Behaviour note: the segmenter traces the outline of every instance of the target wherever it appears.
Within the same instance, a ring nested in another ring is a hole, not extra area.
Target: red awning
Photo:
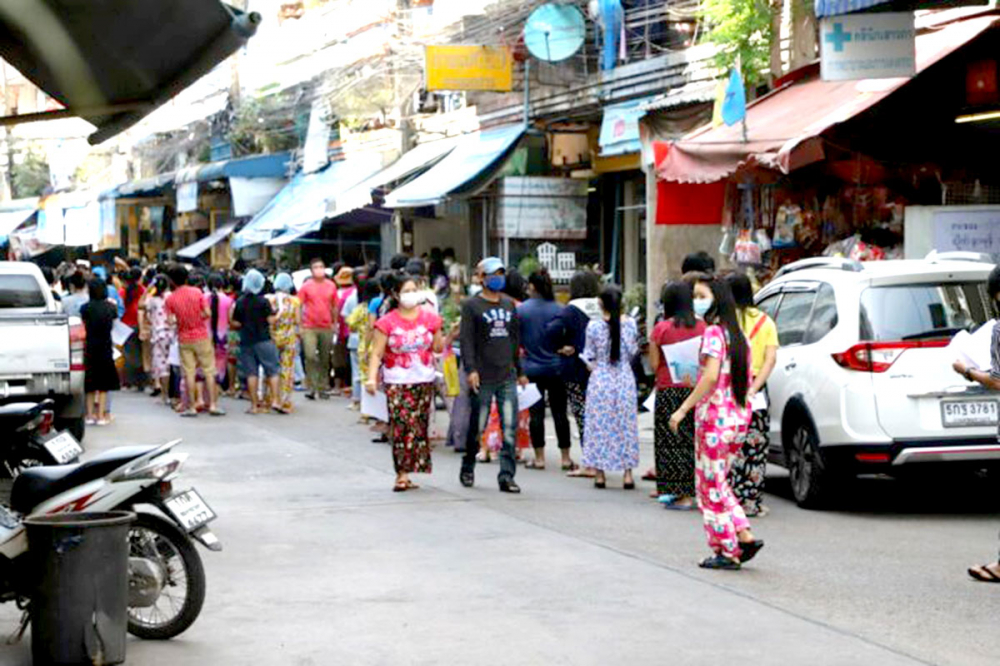
[[[686,183],[707,183],[725,179],[743,166],[757,165],[787,173],[825,158],[821,134],[832,127],[848,120],[871,107],[911,80],[903,78],[850,81],[821,81],[817,71],[808,77],[785,85],[748,105],[746,122],[748,142],[742,142],[742,126],[703,127],[679,141],[670,143],[662,160],[656,161],[659,178],[667,181]],[[977,37],[997,20],[995,16],[982,16],[950,24],[916,37],[916,57],[918,74]]]

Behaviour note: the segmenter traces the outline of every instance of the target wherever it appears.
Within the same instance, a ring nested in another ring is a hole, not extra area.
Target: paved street
[[[228,402],[228,418],[182,420],[144,396],[116,395],[117,424],[89,434],[89,452],[127,443],[152,443],[182,436],[191,455],[184,479],[201,491],[221,516],[214,526],[226,548],[222,554],[202,552],[208,573],[208,597],[202,616],[190,631],[169,643],[130,641],[128,663],[137,665],[280,664],[708,664],[722,657],[755,664],[996,664],[1000,658],[1000,639],[996,632],[1000,589],[966,580],[964,566],[993,557],[997,546],[997,503],[980,487],[946,489],[870,481],[852,490],[851,511],[810,514],[794,507],[780,472],[771,477],[770,516],[755,523],[768,547],[744,572],[704,572],[694,566],[706,553],[698,514],[667,513],[647,498],[649,483],[629,494],[620,490],[620,477],[610,477],[608,490],[596,491],[588,481],[565,479],[553,466],[544,472],[520,471],[521,497],[504,496],[495,490],[496,465],[480,466],[477,487],[467,491],[457,483],[457,455],[438,448],[433,476],[416,478],[424,487],[415,493],[393,494],[391,460],[387,446],[370,443],[370,434],[339,401],[304,405],[293,417],[243,415],[243,403]],[[27,640],[18,647],[0,647],[0,664],[20,666],[29,664]],[[0,608],[0,629],[7,635],[15,626],[16,612]],[[643,449],[643,466],[652,459],[648,440]]]

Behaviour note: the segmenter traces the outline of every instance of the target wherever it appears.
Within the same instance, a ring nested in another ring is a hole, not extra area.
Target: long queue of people
[[[634,473],[639,466],[638,392],[632,362],[641,351],[637,322],[623,311],[621,290],[586,270],[572,277],[568,305],[557,304],[550,276],[542,269],[525,279],[493,256],[478,263],[467,297],[459,291],[460,319],[447,327],[419,266],[391,273],[382,280],[383,301],[371,313],[371,342],[361,362],[366,370],[365,390],[372,396],[385,394],[398,493],[418,488],[409,475],[432,472],[430,433],[441,354],[455,353],[461,359],[457,394],[452,401],[448,444],[463,454],[459,482],[466,487],[474,487],[476,463],[490,459],[487,436],[492,427],[500,439],[498,485],[501,492],[520,493],[516,479],[522,434],[534,450],[534,458],[524,461],[528,469],[545,469],[545,407],[551,411],[563,470],[571,477],[591,478],[596,489],[608,488],[608,473],[621,473],[623,489],[636,489]],[[663,285],[661,316],[649,336],[650,363],[656,373],[654,468],[644,476],[656,481],[655,498],[669,510],[701,510],[711,555],[700,564],[707,569],[738,569],[765,545],[752,532],[748,518],[766,514],[761,498],[768,433],[766,383],[775,362],[777,339],[775,323],[753,306],[753,287],[745,274],[716,275],[710,257],[700,253],[685,260],[683,280]],[[695,342],[694,368],[685,374],[665,357],[672,345]],[[571,457],[570,413],[578,425],[582,453],[579,466]],[[519,393],[530,388],[541,396],[520,416]]]

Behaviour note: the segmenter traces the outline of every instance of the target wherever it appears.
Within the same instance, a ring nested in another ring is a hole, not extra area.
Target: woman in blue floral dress
[[[606,488],[605,472],[610,471],[624,471],[624,489],[636,488],[631,470],[639,465],[637,390],[630,360],[638,353],[638,332],[634,320],[621,314],[622,293],[617,286],[609,286],[599,295],[604,314],[602,319],[590,322],[586,330],[586,343],[582,358],[591,369],[586,398],[585,429],[582,465],[596,470],[595,487]]]

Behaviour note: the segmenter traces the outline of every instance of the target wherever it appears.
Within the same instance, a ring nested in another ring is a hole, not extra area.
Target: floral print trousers
[[[738,537],[738,532],[751,528],[744,511],[729,484],[728,477],[733,457],[733,440],[742,439],[742,433],[723,431],[712,424],[698,421],[696,425],[696,486],[698,503],[703,515],[703,520],[709,546],[713,551],[732,559],[738,559],[741,552]]]
[[[760,512],[762,504],[762,491],[764,483],[769,443],[770,417],[768,410],[753,411],[751,424],[740,450],[734,458],[730,475],[730,483],[735,495],[740,502],[745,512],[753,516]]]
[[[290,411],[293,409],[292,397],[294,391],[295,377],[295,360],[297,356],[297,345],[293,342],[292,344],[279,347],[279,362],[278,403],[284,409]]]
[[[385,386],[389,416],[389,439],[392,446],[394,465],[397,473],[430,473],[432,470],[430,446],[428,436],[430,407],[434,393],[434,383],[422,383],[420,384],[389,384]]]

